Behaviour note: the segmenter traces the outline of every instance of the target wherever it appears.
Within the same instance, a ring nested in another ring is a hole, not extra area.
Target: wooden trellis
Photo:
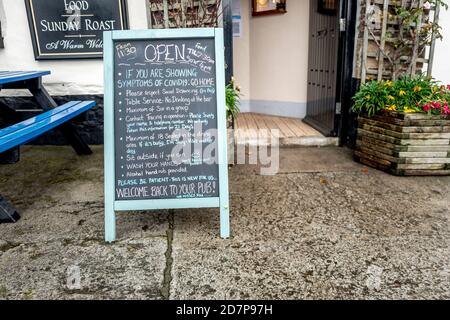
[[[431,23],[437,23],[439,19],[439,6],[433,6],[422,15],[420,15],[418,24],[412,22],[410,26],[415,32],[406,34],[401,26],[401,20],[393,13],[399,4],[404,8],[415,8],[424,6],[425,0],[361,0],[361,6],[359,24],[357,31],[357,38],[354,77],[360,79],[362,83],[369,80],[396,79],[405,74],[411,75],[424,74],[431,75],[436,38],[436,34],[432,34],[430,41],[425,45],[420,46],[418,34]],[[407,44],[399,48],[398,43]]]
[[[220,25],[221,5],[221,0],[147,0],[147,11],[149,24],[149,28],[157,29],[166,28],[180,28],[203,27],[216,27]]]

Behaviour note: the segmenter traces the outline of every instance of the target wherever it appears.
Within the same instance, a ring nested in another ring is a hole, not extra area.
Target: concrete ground
[[[113,244],[103,243],[103,192],[102,147],[95,147],[93,156],[77,157],[69,147],[27,147],[22,147],[22,160],[16,165],[0,166],[0,193],[9,199],[21,213],[22,218],[17,224],[0,224],[0,299],[102,299],[107,298],[172,299],[417,299],[450,298],[450,177],[396,177],[353,163],[348,149],[324,148],[283,149],[281,153],[281,172],[275,176],[260,176],[255,167],[235,166],[230,169],[230,185],[232,238],[224,241],[219,238],[218,209],[119,213],[117,221],[119,241]]]

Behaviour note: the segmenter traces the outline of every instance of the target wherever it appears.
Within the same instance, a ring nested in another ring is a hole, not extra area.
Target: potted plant
[[[240,110],[239,108],[240,100],[240,86],[236,85],[235,83],[234,76],[226,87],[226,107],[227,123],[227,127],[232,127],[234,118],[236,117]]]
[[[358,119],[357,140],[354,156],[357,161],[376,168],[398,175],[450,175],[450,85],[445,86],[430,78],[420,77],[405,77],[395,81],[372,81],[362,85],[359,91],[355,96],[353,110],[359,113]]]
[[[229,164],[233,164],[234,162],[234,120],[240,110],[239,106],[240,104],[240,86],[236,85],[234,78],[232,78],[230,82],[226,87],[226,108],[227,126],[228,154],[228,158]]]

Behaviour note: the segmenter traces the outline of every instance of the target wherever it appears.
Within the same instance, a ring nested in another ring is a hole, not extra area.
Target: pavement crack
[[[172,266],[173,262],[172,251],[173,236],[174,222],[174,210],[169,210],[168,219],[168,228],[166,232],[167,240],[167,249],[165,253],[166,263],[163,276],[163,281],[161,290],[161,294],[164,300],[168,300],[170,297],[170,287],[172,279]]]
[[[14,243],[6,241],[0,240],[0,252],[4,252],[3,253],[13,249],[21,245],[21,243]]]

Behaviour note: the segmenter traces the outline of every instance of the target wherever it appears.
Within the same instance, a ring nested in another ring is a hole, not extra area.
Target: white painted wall
[[[234,38],[234,76],[242,88],[242,110],[302,117],[307,99],[307,81],[309,1],[288,1],[288,13],[283,15],[251,17],[251,0],[240,0],[243,23],[243,33],[241,38]],[[52,75],[44,77],[44,82],[52,95],[86,94],[103,94],[103,63],[101,59],[89,60],[69,60],[35,61],[25,7],[24,0],[0,0],[0,14],[5,42],[5,49],[0,49],[0,70],[51,70]],[[437,42],[433,76],[446,84],[450,84],[450,11],[443,10],[441,14],[441,23],[445,40]],[[147,22],[145,0],[128,0],[128,8],[130,29],[147,29]],[[10,91],[10,95],[27,94],[24,92]]]
[[[251,76],[252,80],[251,87],[252,99],[293,102],[306,102],[307,86],[308,52],[309,1],[288,1],[287,14],[277,15],[252,17],[250,24],[250,36]]]
[[[50,94],[55,95],[96,94],[103,94],[103,59],[35,61],[34,56],[31,37],[28,22],[24,0],[0,0],[3,5],[4,13],[4,21],[2,18],[2,26],[6,23],[7,27],[4,31],[5,49],[0,49],[0,70],[51,70],[51,75],[42,78]],[[147,29],[147,22],[145,0],[128,0],[128,9],[130,29]],[[26,95],[26,91],[16,91],[8,90],[9,92],[3,90],[2,95],[8,94],[13,95],[19,94]]]
[[[251,5],[251,2],[247,0],[240,0],[241,6],[242,27],[241,32],[241,37],[233,37],[233,58],[234,76],[238,85],[240,85],[242,97],[241,106],[242,111],[249,111],[248,102],[251,98],[250,87],[250,25]]]
[[[308,1],[289,1],[287,14],[263,17],[251,17],[251,0],[240,0],[243,23],[243,37],[234,39],[234,67],[236,80],[242,86],[243,100],[243,111],[251,111],[265,113],[279,113],[283,115],[299,116],[303,114],[306,101],[308,50]],[[42,78],[51,95],[103,94],[103,61],[99,59],[55,60],[35,61],[26,12],[24,0],[0,0],[3,10],[0,9],[0,16],[4,29],[5,49],[0,49],[0,70],[50,70],[53,74]],[[131,29],[146,29],[148,25],[147,21],[145,0],[128,0],[128,14]],[[2,91],[2,95],[27,95],[26,91]]]
[[[448,11],[444,10],[441,10],[440,19],[440,24],[443,29],[443,40],[438,40],[436,46],[435,57],[433,67],[433,77],[441,81],[445,84],[450,84],[450,8]]]
[[[298,117],[304,117],[306,109],[307,91],[308,43],[309,15],[309,1],[288,1],[286,14],[267,16],[251,17],[251,1],[241,0],[241,13],[243,21],[243,32],[241,38],[234,38],[234,72],[237,82],[241,85],[243,94],[241,110],[262,113]]]
[[[4,32],[7,28],[5,13],[3,4],[3,0],[0,0],[0,22],[2,22],[2,29]]]

